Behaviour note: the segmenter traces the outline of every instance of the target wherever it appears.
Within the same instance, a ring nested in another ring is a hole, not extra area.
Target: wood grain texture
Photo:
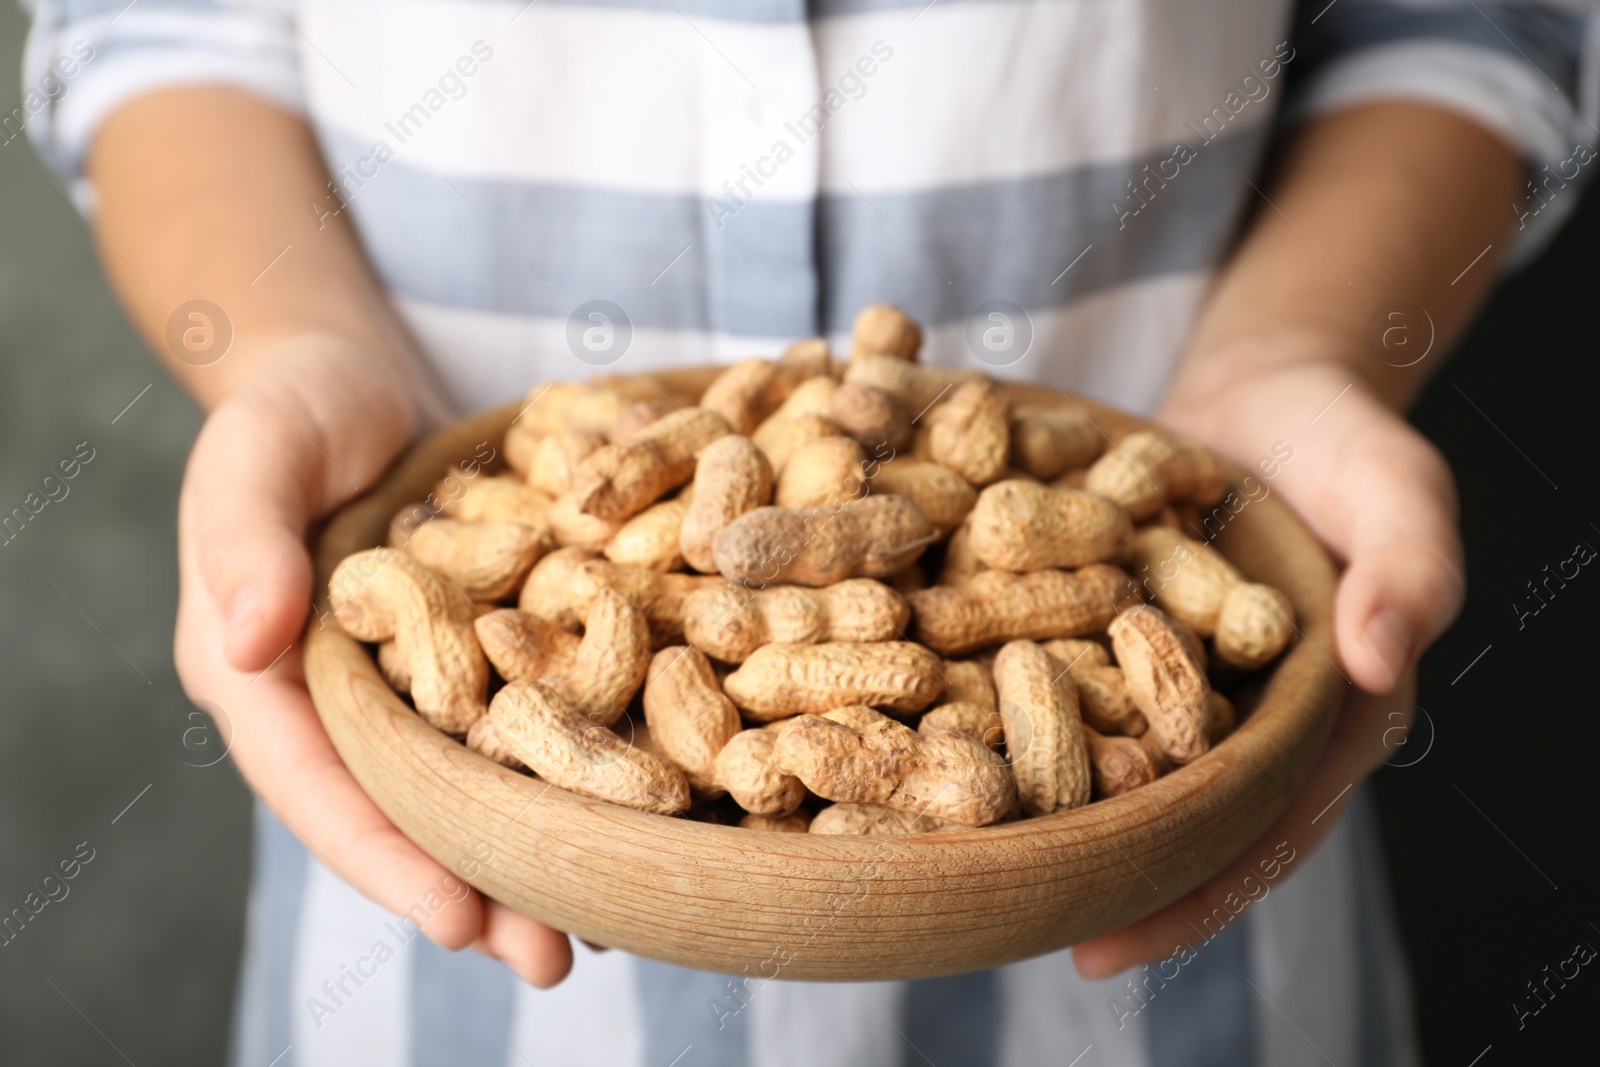
[[[555,927],[603,945],[693,968],[798,980],[869,981],[927,977],[995,966],[1046,953],[1125,925],[1183,896],[1228,864],[1267,828],[1303,784],[1331,732],[1343,684],[1332,662],[1334,569],[1311,535],[1275,497],[1249,503],[1229,522],[1218,544],[1249,577],[1281,587],[1295,605],[1302,635],[1261,685],[1259,701],[1242,728],[1210,753],[1148,786],[1086,807],[1004,825],[905,838],[866,838],[761,832],[661,817],[581,798],[493,764],[422,722],[384,683],[368,650],[332,626],[310,625],[304,644],[306,676],[322,721],[348,768],[389,818],[431,856],[486,894]],[[319,589],[345,554],[383,542],[387,521],[401,505],[421,498],[446,466],[486,440],[497,444],[518,408],[512,406],[468,419],[413,449],[376,488],[331,519],[315,549]],[[1007,385],[1014,399],[1075,404],[1110,434],[1142,425],[1137,419],[1051,389]],[[655,376],[696,396],[713,372],[697,370]]]

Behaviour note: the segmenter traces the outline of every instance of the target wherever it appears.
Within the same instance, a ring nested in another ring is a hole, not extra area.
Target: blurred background
[[[0,916],[35,894],[59,896],[0,947],[0,1064],[218,1064],[225,1054],[249,863],[249,796],[227,760],[207,767],[176,739],[193,721],[171,665],[171,629],[176,606],[175,509],[183,462],[201,418],[132,334],[102,282],[83,221],[20,137],[0,147],[0,515],[33,493],[58,495],[0,549]],[[1541,987],[1542,1010],[1529,993],[1584,943],[1600,948],[1599,884],[1590,855],[1600,818],[1587,752],[1600,751],[1600,726],[1590,701],[1600,572],[1546,582],[1582,543],[1600,547],[1591,429],[1600,370],[1595,338],[1600,200],[1590,196],[1554,247],[1531,268],[1507,280],[1477,328],[1423,397],[1414,420],[1448,455],[1461,486],[1471,591],[1465,615],[1423,660],[1419,731],[1377,778],[1377,796],[1430,1064],[1581,1062],[1593,1056],[1588,1013],[1600,1004],[1600,972]],[[0,72],[17,72],[27,22],[14,6],[0,3]],[[17,79],[0,77],[0,115],[18,106]],[[40,484],[64,460],[80,463],[71,481]],[[45,886],[45,878],[76,859],[77,877]]]

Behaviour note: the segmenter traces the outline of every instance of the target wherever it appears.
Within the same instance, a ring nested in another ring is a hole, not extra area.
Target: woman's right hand
[[[329,868],[387,910],[403,915],[430,894],[449,902],[424,923],[422,933],[449,950],[473,946],[507,963],[525,981],[544,988],[558,983],[572,966],[569,938],[472,891],[403,835],[377,808],[346,769],[323,729],[306,690],[299,645],[313,597],[313,572],[305,537],[310,526],[372,484],[410,439],[416,420],[409,376],[394,359],[334,338],[301,338],[283,343],[243,386],[214,408],[197,440],[185,474],[179,509],[180,598],[175,641],[175,663],[188,696],[220,706],[232,726],[231,753],[242,774],[273,812]]]

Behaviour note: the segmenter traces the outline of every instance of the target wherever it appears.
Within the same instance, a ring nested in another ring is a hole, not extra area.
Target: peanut
[[[474,723],[468,731],[464,742],[466,747],[492,761],[515,771],[528,771],[527,766],[514,754],[492,719],[487,714]]]
[[[670,385],[657,376],[649,374],[602,374],[591,378],[592,387],[614,390],[629,404],[645,401],[662,401],[675,409],[691,407],[694,403],[694,397]]]
[[[615,589],[600,589],[586,611],[585,629],[569,672],[547,678],[547,684],[566,698],[573,707],[591,721],[608,726],[620,719],[645,680],[650,662],[650,631],[643,612]]]
[[[581,513],[613,521],[626,519],[692,478],[697,451],[731,430],[723,416],[702,408],[688,408],[652,422],[619,443],[606,445],[583,460],[575,474],[570,494]]]
[[[774,503],[781,508],[800,509],[827,505],[833,507],[865,495],[863,470],[866,458],[861,446],[851,438],[843,436],[828,436],[803,444],[790,455],[777,479]]]
[[[727,792],[745,811],[758,815],[782,817],[795,812],[805,798],[805,788],[798,778],[779,771],[774,764],[773,756],[779,732],[769,728],[739,730],[717,753],[713,766],[713,778],[716,785]]]
[[[1082,729],[1075,685],[1062,677],[1055,661],[1036,643],[1020,640],[1007,643],[996,656],[993,670],[1006,746],[1023,809],[1031,815],[1045,815],[1062,808],[1075,808],[1089,802],[1091,790],[1091,774],[1086,737]]]
[[[1273,587],[1258,583],[1244,583],[1232,587],[1225,596],[1218,614],[1213,643],[1218,658],[1235,667],[1251,671],[1264,666],[1278,655],[1292,638],[1295,628],[1293,606],[1286,595]]]
[[[808,379],[797,386],[777,409],[757,426],[749,435],[756,444],[770,455],[774,454],[774,446],[786,436],[795,422],[807,416],[826,416],[830,406],[832,394],[838,387],[838,383],[829,377],[822,376]],[[782,466],[775,462],[774,467]]]
[[[885,719],[859,729],[818,716],[805,716],[779,733],[773,759],[777,769],[795,776],[820,797],[847,803],[873,803],[971,826],[988,825],[1012,813],[1017,805],[1017,785],[1004,761],[980,742],[954,732],[921,736],[899,722]]]
[[[1137,530],[1132,539],[1128,560],[1135,577],[1152,595],[1157,605],[1173,618],[1186,623],[1202,636],[1210,636],[1215,632],[1217,616],[1225,595],[1230,588],[1246,580],[1216,549],[1162,525]]]
[[[937,584],[945,586],[958,586],[986,568],[973,552],[971,545],[970,512],[969,517],[956,526],[946,541],[944,558],[938,578]]]
[[[685,599],[698,589],[724,585],[720,577],[667,573],[594,560],[577,565],[569,575],[566,591],[573,612],[580,619],[586,619],[591,604],[603,588],[614,588],[642,611],[648,621],[652,642],[658,646],[682,641]]]
[[[629,405],[614,423],[607,429],[605,439],[609,443],[617,443],[626,439],[656,421],[673,413],[674,407],[665,401],[658,398],[637,401]]]
[[[1237,711],[1230,698],[1212,688],[1207,694],[1207,706],[1206,733],[1209,743],[1214,746],[1233,732],[1237,725]]]
[[[716,534],[745,512],[770,504],[774,483],[773,468],[762,451],[747,437],[730,435],[717,440],[715,447],[702,450],[697,461],[693,485],[693,499],[683,517],[679,535],[679,545],[683,559],[697,571],[715,573],[712,544]]]
[[[922,331],[918,323],[899,308],[885,303],[873,303],[862,309],[858,314],[853,325],[851,356],[852,360],[869,355],[886,356],[914,363],[923,340]]]
[[[909,447],[913,438],[913,427],[903,401],[896,395],[878,387],[861,383],[849,383],[840,386],[831,396],[827,416],[847,435],[855,440],[865,449],[875,452],[880,449],[899,451]]]
[[[1004,736],[1003,722],[994,708],[968,703],[947,703],[929,710],[918,722],[917,732],[925,737],[940,732],[951,732],[963,735],[983,743],[993,751],[999,752],[1003,746]]]
[[[410,694],[412,681],[409,667],[400,653],[397,644],[392,638],[378,643],[376,654],[376,661],[380,672],[389,686],[398,693]]]
[[[681,772],[631,744],[604,726],[591,721],[551,688],[532,682],[512,682],[495,695],[488,714],[500,744],[539,776],[556,786],[578,794],[660,814],[677,814],[689,809],[689,784]]]
[[[819,714],[846,704],[865,704],[904,713],[917,713],[933,703],[945,686],[939,659],[923,647],[904,641],[830,642],[812,645],[770,644],[757,649],[724,679],[724,691],[748,717],[764,722],[795,714]]]
[[[781,433],[771,436],[765,446],[761,446],[770,463],[775,475],[781,472],[798,449],[818,439],[840,435],[840,428],[824,415],[806,412],[785,423]]]
[[[1118,568],[1105,564],[1092,564],[1072,573],[1048,569],[1021,575],[996,570],[980,571],[959,586],[938,586],[909,595],[917,638],[940,655],[954,655],[1017,639],[1039,640],[1099,632],[1112,620],[1126,594],[1128,579]]]
[[[1208,681],[1166,616],[1156,608],[1143,605],[1122,612],[1106,626],[1131,697],[1148,722],[1148,731],[1173,761],[1186,764],[1204,754],[1209,746],[1206,735]]]
[[[744,514],[718,533],[713,541],[713,557],[721,574],[731,581],[755,585],[782,582],[824,587],[850,576],[885,577],[911,566],[937,535],[915,504],[903,497],[876,495],[847,502],[837,509],[817,508],[802,511],[771,507],[758,508]]]
[[[1213,503],[1226,492],[1230,480],[1226,467],[1206,449],[1192,442],[1174,438],[1152,431],[1141,431],[1127,436],[1112,445],[1089,469],[1085,479],[1085,488],[1115,501],[1126,509],[1136,522],[1154,516],[1170,500],[1190,500],[1205,504]]]
[[[932,526],[942,534],[946,534],[960,525],[972,510],[978,497],[977,491],[960,475],[941,464],[905,456],[896,456],[884,462],[871,461],[864,467],[872,492],[903,496],[917,505]]]
[[[814,349],[799,349],[794,355],[776,362],[753,356],[729,368],[712,381],[700,399],[700,406],[721,414],[737,434],[749,435],[784,402],[803,381],[827,372],[827,350],[824,342],[820,361]]]
[[[837,835],[898,836],[934,832],[940,830],[960,828],[960,824],[928,815],[905,811],[877,804],[836,803],[822,809],[809,823],[810,833]]]
[[[573,571],[582,564],[596,558],[596,552],[580,547],[570,546],[557,549],[547,555],[531,570],[519,596],[518,608],[564,630],[576,633],[582,621],[573,610],[568,585]]]
[[[535,437],[546,437],[574,429],[587,429],[603,434],[622,414],[630,402],[620,391],[602,385],[572,382],[554,382],[538,385],[527,394],[527,403],[513,423]]]
[[[997,699],[992,675],[988,667],[978,662],[951,660],[944,664],[946,686],[938,704],[923,715],[918,724],[918,732],[925,735],[937,731],[951,731],[967,735],[983,742],[992,750],[999,751],[1003,744],[1003,726],[997,712]]]
[[[1054,567],[1072,568],[1113,558],[1133,533],[1129,517],[1121,507],[1092,493],[1055,489],[1024,480],[1005,480],[990,486],[979,493],[971,514],[970,532],[972,553],[987,567],[1022,572]]]
[[[1095,642],[1072,639],[1057,639],[1043,643],[1043,648],[1057,660],[1076,684],[1079,698],[1080,715],[1085,724],[1105,734],[1137,737],[1147,730],[1147,722],[1133,701],[1120,668],[1111,665],[1104,647]]]
[[[808,813],[801,811],[787,816],[776,816],[745,814],[737,824],[744,829],[781,833],[807,833],[812,820]]]
[[[1247,670],[1257,669],[1276,657],[1291,639],[1295,628],[1293,606],[1284,594],[1269,586],[1251,583],[1214,548],[1167,527],[1155,526],[1140,530],[1134,537],[1129,559],[1139,570],[1139,579],[1162,609],[1202,637],[1214,637],[1215,651],[1225,663]]]
[[[500,609],[480,616],[474,620],[474,629],[485,655],[501,677],[509,681],[529,680],[543,681],[552,676],[564,674],[573,669],[582,639],[546,620],[519,609]]]
[[[441,517],[423,524],[400,544],[391,529],[391,547],[401,548],[473,601],[499,601],[519,590],[534,564],[554,546],[549,531],[515,522],[470,523]]]
[[[692,592],[684,604],[684,632],[688,643],[723,662],[741,663],[760,647],[770,644],[813,644],[830,641],[857,642],[883,641],[902,637],[910,617],[910,608],[897,592],[872,579],[848,579],[817,590],[790,585],[751,590],[727,583]]]
[[[527,477],[530,486],[557,498],[571,488],[576,471],[583,460],[603,446],[607,440],[605,434],[595,429],[577,428],[540,438],[533,452]]]
[[[925,416],[923,434],[927,457],[946,466],[974,485],[986,485],[1002,477],[1009,464],[1009,404],[992,381],[980,380],[959,385]]]
[[[659,571],[679,570],[684,562],[680,549],[680,534],[682,523],[690,507],[690,501],[681,496],[652,505],[622,524],[605,547],[603,554],[612,562]]]
[[[485,711],[489,668],[472,629],[476,610],[472,602],[415,559],[387,547],[359,551],[343,559],[329,579],[330,600],[337,621],[349,636],[368,642],[395,641],[398,656],[411,672],[410,693],[419,715],[442,732],[464,734]]]
[[[1087,466],[1100,455],[1106,438],[1081,411],[1051,408],[1040,410],[1019,410],[1011,420],[1011,458],[1016,467],[1040,479],[1049,480],[1071,469]]]
[[[715,783],[715,760],[718,753],[742,728],[738,711],[722,691],[709,662],[700,651],[683,645],[660,650],[650,662],[643,695],[644,716],[654,742],[671,762],[684,771],[692,788],[704,794],[720,792]]]
[[[1135,738],[1116,736],[1104,736],[1086,725],[1084,731],[1087,740],[1094,795],[1101,797],[1114,797],[1151,782],[1160,776],[1160,771],[1143,745]]]
[[[624,520],[609,520],[581,512],[578,499],[570,492],[566,492],[554,499],[547,512],[547,521],[558,546],[581,548],[596,554],[602,551],[622,527]]]
[[[868,354],[853,358],[845,370],[844,382],[876,386],[900,397],[916,421],[933,403],[949,390],[963,383],[981,380],[983,376],[978,370],[920,365],[890,356]]]
[[[434,494],[444,502],[442,509],[444,515],[466,522],[516,522],[539,529],[549,526],[547,514],[551,506],[551,498],[512,477],[483,475],[468,483],[464,494],[453,497],[444,482],[434,488]]]
[[[504,439],[502,449],[507,465],[526,480],[534,466],[534,457],[540,444],[543,439],[532,431],[524,422],[517,420],[508,427]]]

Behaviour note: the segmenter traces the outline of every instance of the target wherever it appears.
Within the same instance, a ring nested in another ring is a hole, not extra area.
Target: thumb
[[[180,535],[184,551],[194,551],[204,589],[218,606],[224,622],[223,646],[228,663],[239,671],[263,669],[297,638],[310,604],[312,570],[305,542],[306,527],[318,508],[328,460],[257,390],[248,386],[216,408],[203,427],[189,461],[180,501]]]
[[[1341,549],[1348,562],[1335,601],[1335,624],[1339,654],[1354,683],[1370,693],[1389,693],[1411,669],[1424,649],[1452,622],[1462,606],[1465,590],[1462,550],[1456,528],[1456,495],[1448,467],[1438,453],[1417,435],[1397,434],[1378,449],[1364,448],[1351,458],[1350,482],[1364,488],[1352,501]]]

